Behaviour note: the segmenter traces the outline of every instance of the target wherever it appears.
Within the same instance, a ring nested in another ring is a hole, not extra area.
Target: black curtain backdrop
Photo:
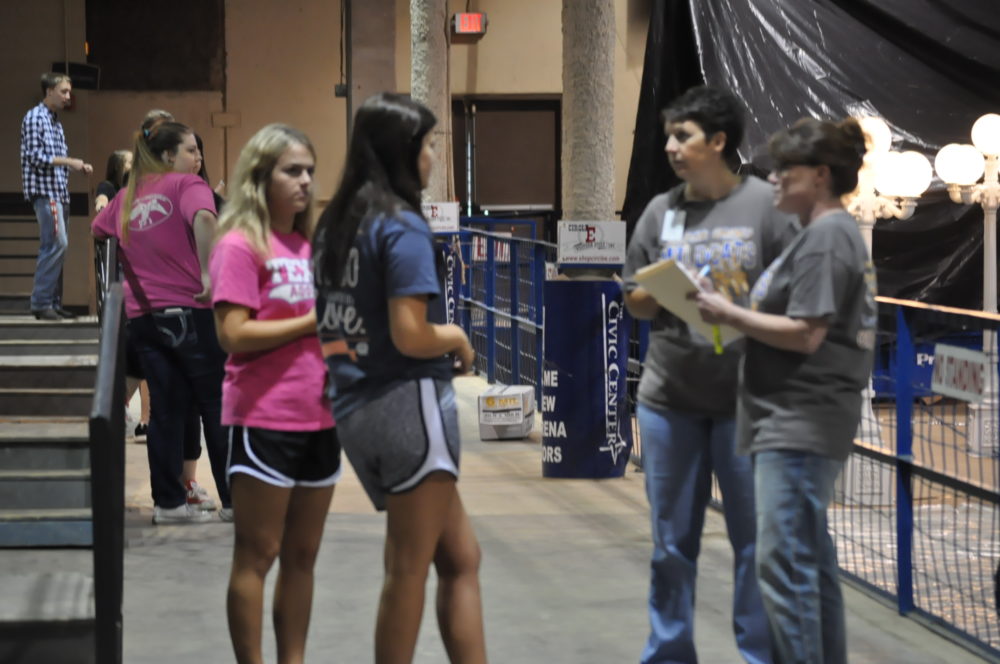
[[[664,149],[666,139],[659,113],[669,102],[690,87],[704,83],[699,61],[688,0],[653,0],[644,62],[640,96],[636,118],[633,145],[622,215],[628,224],[629,235],[645,206],[652,197],[679,182],[666,160]]]
[[[662,152],[664,139],[658,111],[683,90],[701,81],[736,92],[748,108],[748,131],[740,152],[744,162],[759,161],[769,135],[805,116],[836,120],[851,115],[880,115],[894,132],[893,150],[918,150],[932,160],[940,147],[950,142],[969,143],[972,124],[981,114],[1000,111],[1000,11],[992,0],[663,0],[654,0],[623,216],[632,226],[650,198],[676,181]],[[874,230],[874,254],[881,294],[977,309],[982,305],[982,208],[951,203],[941,181],[935,180],[910,220],[881,220]]]

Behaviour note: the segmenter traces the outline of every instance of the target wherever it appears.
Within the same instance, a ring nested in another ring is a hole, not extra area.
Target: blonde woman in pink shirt
[[[262,663],[261,645],[264,580],[276,557],[280,563],[274,598],[274,618],[279,664],[302,663],[313,593],[313,569],[335,484],[340,474],[340,450],[328,401],[324,396],[325,368],[317,335],[309,238],[313,230],[312,187],[315,153],[307,136],[285,125],[271,124],[258,131],[241,151],[220,227],[221,236],[213,250],[210,262],[217,337],[229,355],[223,387],[223,424],[229,427],[229,476],[235,520],[235,544],[227,601],[230,632],[237,663]]]

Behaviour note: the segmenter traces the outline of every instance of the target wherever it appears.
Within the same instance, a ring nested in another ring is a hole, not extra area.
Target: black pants
[[[147,451],[150,469],[152,494],[155,505],[165,508],[173,508],[186,502],[186,492],[179,480],[183,469],[186,422],[193,401],[200,415],[213,476],[224,508],[231,505],[226,478],[226,460],[228,448],[221,422],[221,393],[226,355],[218,345],[212,310],[176,307],[148,314],[128,320],[129,333],[134,344],[150,390],[151,414],[147,440]]]

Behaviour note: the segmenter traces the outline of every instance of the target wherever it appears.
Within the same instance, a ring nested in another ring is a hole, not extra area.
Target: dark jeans
[[[179,479],[182,473],[188,415],[193,402],[200,415],[213,476],[224,508],[231,505],[226,476],[227,443],[221,423],[221,392],[226,355],[218,345],[212,310],[175,307],[148,314],[128,320],[129,332],[135,345],[150,390],[151,412],[147,441],[152,493],[155,505],[165,508],[173,508],[186,502],[186,492]]]
[[[185,429],[183,458],[185,462],[199,459],[201,455],[201,421],[196,402],[192,400],[188,412]],[[138,380],[146,380],[144,375],[135,345],[130,336],[126,334],[126,377]]]

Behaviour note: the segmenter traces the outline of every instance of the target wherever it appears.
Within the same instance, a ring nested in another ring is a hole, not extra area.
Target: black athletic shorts
[[[335,427],[316,431],[279,431],[260,428],[235,426],[227,428],[229,451],[227,467],[227,478],[236,473],[247,474],[271,485],[290,488],[295,486],[312,487],[323,487],[335,485],[341,474],[340,447]]]

